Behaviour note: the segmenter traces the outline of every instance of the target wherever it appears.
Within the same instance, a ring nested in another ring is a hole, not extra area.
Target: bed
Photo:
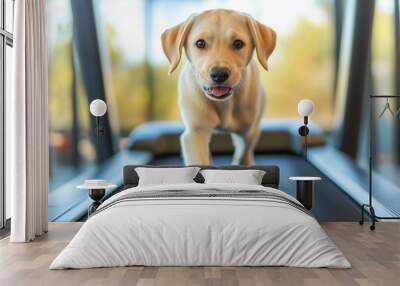
[[[106,200],[86,222],[67,246],[50,265],[50,269],[112,267],[136,265],[153,266],[276,266],[350,268],[350,264],[343,254],[330,239],[312,215],[294,198],[279,190],[279,168],[275,166],[254,166],[250,167],[232,166],[198,166],[203,170],[210,169],[235,170],[253,169],[266,171],[260,185],[205,183],[200,172],[195,178],[195,183],[143,186],[138,186],[139,178],[136,171],[138,166],[124,166],[124,190]]]

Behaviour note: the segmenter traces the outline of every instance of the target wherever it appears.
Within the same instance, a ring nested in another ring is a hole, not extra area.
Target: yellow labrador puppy
[[[267,70],[267,59],[275,48],[276,34],[272,29],[255,20],[249,15],[230,10],[218,9],[206,11],[197,15],[193,15],[184,22],[165,31],[161,37],[163,49],[170,63],[169,74],[178,67],[183,47],[185,51],[187,59],[180,75],[178,87],[180,110],[185,127],[185,131],[181,137],[181,143],[185,164],[190,165],[195,164],[206,165],[210,164],[210,157],[209,144],[213,130],[230,131],[235,149],[233,160],[233,164],[249,165],[254,163],[254,149],[260,134],[260,123],[265,105],[265,94],[261,84],[258,69],[256,63],[253,59],[253,53],[255,49],[259,62]]]

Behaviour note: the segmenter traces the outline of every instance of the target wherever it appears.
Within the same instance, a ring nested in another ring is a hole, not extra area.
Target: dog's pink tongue
[[[209,87],[208,89],[209,93],[213,94],[214,96],[219,97],[224,95],[228,93],[230,89],[229,87]]]

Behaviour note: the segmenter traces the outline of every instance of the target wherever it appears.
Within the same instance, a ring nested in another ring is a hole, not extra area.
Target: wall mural
[[[73,220],[72,210],[88,197],[86,192],[72,191],[86,179],[100,178],[119,185],[122,179],[121,167],[127,164],[179,165],[208,164],[221,165],[238,164],[247,165],[271,163],[270,155],[281,153],[301,155],[302,140],[297,131],[304,122],[297,109],[298,103],[305,98],[313,100],[315,107],[310,123],[311,132],[334,134],[339,112],[335,111],[336,57],[336,35],[335,1],[324,0],[240,1],[208,0],[204,1],[146,0],[87,1],[49,0],[47,4],[47,17],[49,60],[50,177],[49,220]],[[392,77],[388,75],[393,62],[393,42],[384,31],[392,30],[393,8],[385,1],[377,1],[373,35],[372,74],[378,93],[392,84]],[[106,103],[106,113],[98,117],[91,115],[89,106],[95,99]],[[314,136],[309,143],[318,145],[327,143],[324,136]]]

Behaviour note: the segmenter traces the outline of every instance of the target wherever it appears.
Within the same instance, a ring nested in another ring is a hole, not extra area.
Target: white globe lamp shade
[[[302,117],[308,116],[313,112],[314,108],[314,104],[311,100],[307,99],[302,99],[298,104],[298,112]]]
[[[90,105],[90,111],[92,115],[96,117],[100,117],[104,115],[105,114],[107,110],[107,106],[106,104],[103,100],[97,99],[95,100],[93,100]]]

